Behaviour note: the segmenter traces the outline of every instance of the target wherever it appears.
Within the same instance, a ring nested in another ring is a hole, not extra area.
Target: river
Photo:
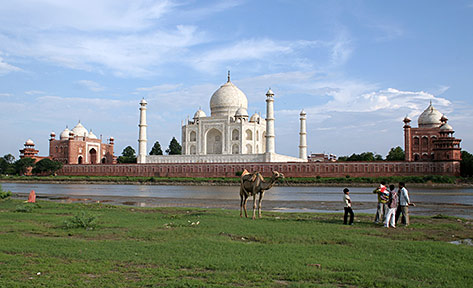
[[[31,183],[1,183],[4,190],[9,190],[18,197],[25,197],[31,190],[35,190],[37,197],[64,202],[72,202],[76,201],[87,202],[107,202],[113,204],[135,205],[145,207],[173,207],[171,206],[239,209],[239,186],[194,186],[128,185],[86,184],[53,184]],[[270,211],[303,212],[339,212],[343,209],[342,196],[342,187],[297,187],[277,186],[264,193],[263,210]],[[468,218],[473,218],[473,188],[438,189],[434,188],[408,188],[411,200],[418,206],[409,209],[413,214],[422,215],[430,215],[443,214]],[[377,198],[371,191],[375,188],[363,187],[350,187],[350,193],[355,211],[374,214]],[[248,206],[252,205],[250,200]]]

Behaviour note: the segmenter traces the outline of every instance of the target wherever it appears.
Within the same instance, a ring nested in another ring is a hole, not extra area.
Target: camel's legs
[[[242,217],[243,207],[244,200],[243,197],[242,193],[240,191],[240,200],[241,198],[240,205],[240,217]]]
[[[259,193],[258,210],[258,217],[261,218],[261,208],[262,200],[264,192],[260,192],[262,193]]]
[[[256,207],[257,207],[256,202],[256,195],[253,195],[253,215],[252,219],[255,219]]]
[[[247,213],[247,207],[246,209],[248,197],[245,197],[243,205],[244,210],[245,214],[245,217],[248,218]]]

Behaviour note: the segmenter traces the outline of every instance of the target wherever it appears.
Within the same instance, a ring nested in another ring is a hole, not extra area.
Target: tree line
[[[26,157],[15,161],[15,157],[11,154],[7,154],[0,158],[0,174],[5,175],[23,175],[27,173],[28,169],[32,169],[32,174],[47,175],[51,175],[62,168],[63,166],[62,162],[52,160],[48,158],[44,158],[37,162],[32,158]]]
[[[117,163],[136,163],[137,161],[136,151],[130,146],[126,146],[122,152],[122,155],[117,158]],[[182,147],[176,139],[174,136],[165,152],[168,155],[182,155]],[[164,155],[159,141],[156,141],[153,146],[148,155]]]
[[[372,152],[364,152],[360,154],[353,153],[352,155],[348,156],[342,156],[338,158],[338,161],[377,161],[404,161],[405,159],[405,154],[403,149],[399,146],[398,146],[394,148],[391,148],[385,160],[381,154],[376,154]]]

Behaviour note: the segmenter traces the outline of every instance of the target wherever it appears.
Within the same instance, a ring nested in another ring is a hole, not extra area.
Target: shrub
[[[16,205],[15,212],[26,213],[30,213],[35,208],[39,208],[40,206],[36,203],[24,203],[20,205]]]
[[[90,215],[85,212],[86,211],[81,211],[80,213],[69,219],[66,219],[64,222],[65,227],[69,229],[76,228],[83,228],[87,230],[92,230],[96,228],[96,224],[95,219],[96,221],[96,216]]]
[[[5,199],[11,196],[12,195],[11,191],[3,191],[2,187],[1,186],[0,184],[0,199]]]

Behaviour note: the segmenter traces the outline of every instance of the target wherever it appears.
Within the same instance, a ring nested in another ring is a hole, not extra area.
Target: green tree
[[[159,141],[156,141],[149,154],[150,155],[163,155],[163,152],[160,144]]]
[[[347,161],[356,161],[360,162],[371,161],[383,161],[383,159],[382,155],[376,154],[376,155],[372,152],[364,152],[360,154],[353,153],[352,155],[348,156],[342,156],[338,157],[338,161],[342,162]]]
[[[7,154],[3,156],[3,159],[9,164],[13,164],[15,161],[15,157],[11,154]]]
[[[33,169],[33,173],[38,174],[45,173],[49,174],[53,174],[57,171],[61,169],[63,165],[61,162],[52,160],[47,158],[41,160],[36,163]]]
[[[3,158],[0,158],[0,174],[6,174],[6,172],[9,166],[8,162]]]
[[[120,163],[136,163],[136,159],[137,159],[135,150],[130,146],[126,146],[122,152],[122,156],[120,156],[117,158],[117,162]]]
[[[24,158],[17,160],[14,164],[16,174],[20,175],[24,175],[29,167],[34,167],[35,163],[35,160],[31,158],[27,157],[25,158]]]
[[[462,159],[460,163],[461,175],[461,176],[466,177],[472,177],[473,175],[473,155],[470,153],[466,151],[462,151],[461,155]]]
[[[168,149],[166,149],[166,153],[169,155],[180,155],[182,152],[182,147],[175,138],[176,137],[173,137],[169,145]]]
[[[405,159],[405,154],[403,149],[399,146],[396,147],[391,149],[386,157],[386,160],[389,161],[404,161]]]

